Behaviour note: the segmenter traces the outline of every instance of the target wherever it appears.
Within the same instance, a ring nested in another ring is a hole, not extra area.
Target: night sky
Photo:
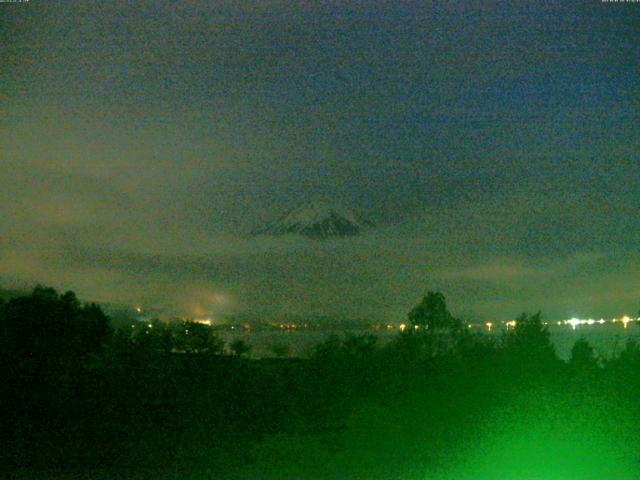
[[[542,310],[549,319],[636,314],[640,305],[640,3],[604,3],[593,1],[524,2],[240,1],[192,2],[179,1],[63,2],[32,0],[27,3],[0,3],[0,285],[6,288],[42,282],[91,300],[160,306],[177,313],[197,316],[252,312],[260,315],[321,314],[400,320],[427,290],[442,290],[453,313],[472,319],[510,319],[522,311]],[[322,241],[287,238],[263,239],[245,235],[257,226],[309,199],[339,203],[374,218],[378,228],[359,238]]]

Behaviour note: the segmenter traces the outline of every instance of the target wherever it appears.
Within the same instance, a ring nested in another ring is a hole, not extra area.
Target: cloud
[[[561,317],[579,309],[612,312],[632,303],[640,213],[635,182],[639,172],[634,116],[638,44],[630,41],[634,18],[595,6],[576,10],[574,5],[501,5],[498,10],[480,4],[327,5],[273,1],[249,6],[234,2],[192,4],[124,5],[78,2],[63,6],[39,2],[7,15],[2,33],[7,60],[0,143],[0,269],[2,282],[44,282],[76,290],[83,298],[164,305],[177,312],[249,310],[271,316],[293,311],[404,319],[408,309],[428,290],[444,290],[453,310],[490,318],[537,307]],[[371,214],[380,226],[372,235],[348,241],[316,243],[298,239],[250,239],[243,234],[281,212],[316,197],[335,199]]]
[[[581,273],[594,274],[602,268],[602,264],[612,260],[607,254],[599,252],[582,252],[555,259],[543,258],[533,262],[520,262],[515,258],[494,258],[491,263],[487,263],[456,269],[439,272],[439,276],[444,279],[456,279],[495,282],[517,282],[521,283],[547,280],[561,277],[568,274],[575,273],[578,269]]]

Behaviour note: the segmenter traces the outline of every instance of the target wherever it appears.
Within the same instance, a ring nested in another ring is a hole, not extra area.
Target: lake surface
[[[558,326],[554,325],[549,327],[552,340],[560,357],[564,359],[570,358],[570,353],[575,341],[581,338],[585,338],[591,345],[595,349],[597,354],[606,357],[610,357],[620,352],[625,346],[626,342],[630,339],[634,339],[640,341],[640,329],[636,323],[630,323],[626,329],[622,323],[609,323],[602,325],[599,324],[579,326],[574,329],[569,325]]]
[[[381,345],[390,341],[398,334],[398,330],[384,330],[376,332],[372,330],[335,330],[331,331],[299,330],[271,330],[252,332],[248,331],[234,332],[227,331],[219,334],[225,341],[230,342],[236,339],[241,339],[252,346],[251,358],[261,358],[274,356],[272,348],[277,345],[288,347],[291,356],[308,356],[313,350],[316,345],[332,335],[343,337],[348,334],[372,334],[377,336]],[[636,323],[630,323],[626,329],[622,323],[607,323],[601,325],[597,323],[593,325],[581,325],[574,328],[570,325],[560,325],[552,324],[548,325],[550,334],[559,356],[563,359],[569,359],[571,350],[576,340],[584,338],[593,346],[599,356],[609,357],[621,351],[629,338],[640,341],[640,329]],[[488,332],[486,327],[476,326],[472,330],[498,336],[504,334],[504,327],[498,328]]]

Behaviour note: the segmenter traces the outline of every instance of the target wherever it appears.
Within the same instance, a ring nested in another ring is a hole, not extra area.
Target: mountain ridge
[[[259,235],[272,235],[277,236],[295,234],[304,236],[311,239],[320,240],[333,238],[359,236],[369,228],[373,227],[373,223],[359,216],[349,209],[338,205],[321,202],[306,202],[288,211],[277,220],[257,229],[253,233]]]

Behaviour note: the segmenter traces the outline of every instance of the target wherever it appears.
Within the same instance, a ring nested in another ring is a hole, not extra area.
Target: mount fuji
[[[345,208],[330,204],[317,202],[309,202],[291,210],[274,222],[254,231],[254,234],[281,235],[296,234],[319,240],[340,237],[348,237],[360,235],[369,228],[373,227],[373,223],[364,219]]]

